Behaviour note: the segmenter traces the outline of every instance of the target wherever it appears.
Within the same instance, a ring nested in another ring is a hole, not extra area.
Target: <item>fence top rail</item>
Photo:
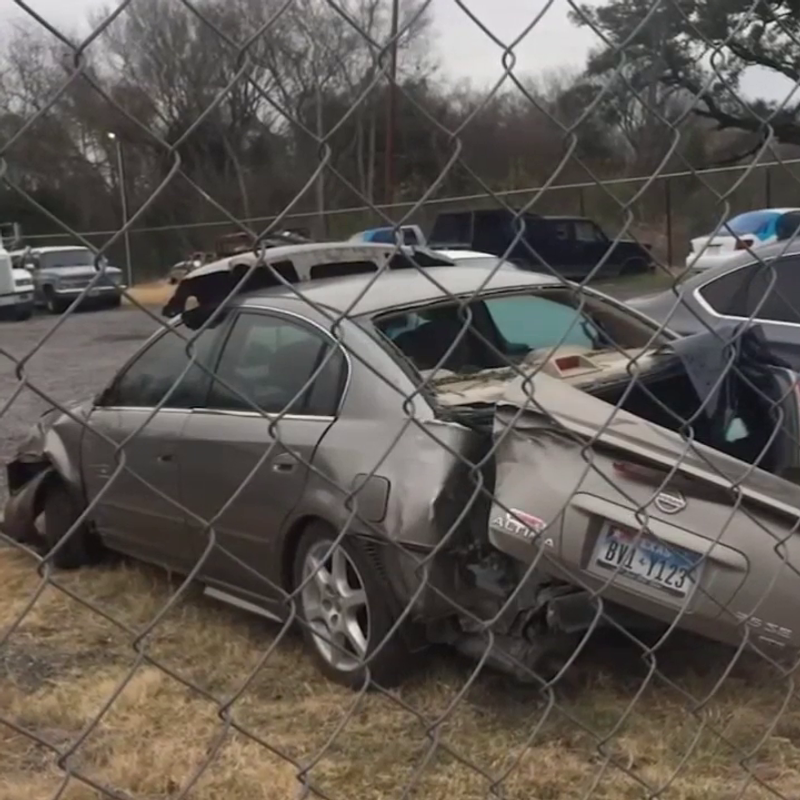
[[[633,184],[654,180],[652,175],[635,176],[580,182],[495,191],[494,195],[501,198],[512,198],[540,191],[556,191],[590,189],[602,185],[607,187]],[[753,164],[707,168],[659,174],[656,181],[769,168],[779,166],[783,167],[800,164],[800,157]],[[326,210],[325,216],[333,216],[368,212],[376,209],[384,211],[412,208],[421,204],[419,199],[389,204],[362,205]],[[129,233],[146,233],[230,226],[230,220],[225,219],[200,222],[131,228]],[[430,199],[424,202],[425,207],[476,201],[490,197],[485,193],[470,194]],[[317,210],[284,215],[282,219],[304,219],[315,218],[320,214]],[[278,219],[278,215],[243,218],[242,224],[265,223]],[[79,234],[86,238],[116,235],[117,229],[83,232]],[[40,240],[64,237],[65,233],[26,235],[25,239]]]

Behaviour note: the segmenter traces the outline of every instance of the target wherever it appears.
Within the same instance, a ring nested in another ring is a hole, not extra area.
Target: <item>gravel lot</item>
[[[55,402],[65,404],[80,400],[96,392],[112,377],[123,361],[133,353],[158,324],[140,310],[130,306],[114,310],[86,311],[71,315],[25,365],[25,373],[31,384]],[[13,359],[22,359],[34,350],[44,337],[52,331],[58,320],[51,316],[39,315],[29,321],[20,323],[0,322],[0,462],[4,463],[41,413],[47,409],[49,404],[29,389],[25,389],[7,406],[18,386]],[[0,508],[6,497],[5,473],[4,468],[0,472]]]

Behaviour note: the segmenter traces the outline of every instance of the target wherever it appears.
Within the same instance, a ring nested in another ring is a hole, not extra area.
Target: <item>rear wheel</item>
[[[43,506],[44,520],[44,543],[48,553],[69,534],[68,538],[54,556],[53,563],[56,567],[63,569],[75,569],[96,562],[99,558],[101,550],[98,541],[82,523],[76,530],[71,530],[80,515],[80,511],[73,497],[61,480],[54,480],[46,487]]]
[[[354,539],[346,538],[331,552],[335,536],[325,525],[314,523],[306,530],[297,549],[294,565],[294,586],[303,587],[298,596],[298,611],[306,644],[322,672],[334,681],[352,688],[360,688],[368,676],[381,686],[388,687],[398,684],[408,669],[406,651],[395,633],[387,642],[382,641],[395,622],[386,598],[387,588],[378,578],[371,563]],[[369,664],[364,666],[364,659],[371,656]]]
[[[648,264],[643,258],[630,258],[625,261],[622,266],[620,272],[620,276],[629,276],[643,274],[648,271]]]

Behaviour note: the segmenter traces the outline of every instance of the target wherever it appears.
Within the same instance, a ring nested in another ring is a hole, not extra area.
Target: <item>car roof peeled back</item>
[[[194,297],[196,310],[216,307],[231,295],[242,295],[274,288],[350,275],[372,274],[383,269],[408,271],[431,267],[453,267],[453,261],[424,248],[365,243],[338,242],[336,243],[292,245],[267,249],[260,253],[249,252],[218,260],[195,270],[183,279],[162,311],[164,316],[171,317],[187,313],[187,302]]]

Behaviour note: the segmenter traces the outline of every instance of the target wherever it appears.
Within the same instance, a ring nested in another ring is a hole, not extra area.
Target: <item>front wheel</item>
[[[354,689],[360,688],[367,677],[384,687],[396,686],[408,669],[407,654],[395,631],[389,640],[383,641],[395,622],[386,597],[388,589],[378,578],[371,563],[356,540],[345,538],[331,551],[335,536],[323,524],[312,524],[306,531],[299,544],[294,561],[294,587],[301,587],[298,596],[298,614],[306,644],[322,672],[332,680]]]
[[[44,542],[47,552],[51,551],[69,534],[67,539],[53,557],[53,564],[60,569],[75,569],[98,561],[101,551],[99,544],[84,524],[75,530],[71,530],[81,514],[73,496],[60,480],[54,480],[46,488],[43,506],[44,520]]]
[[[46,309],[51,314],[61,314],[66,308],[68,306],[64,304],[64,301],[60,299],[52,288],[47,287],[44,291]]]

